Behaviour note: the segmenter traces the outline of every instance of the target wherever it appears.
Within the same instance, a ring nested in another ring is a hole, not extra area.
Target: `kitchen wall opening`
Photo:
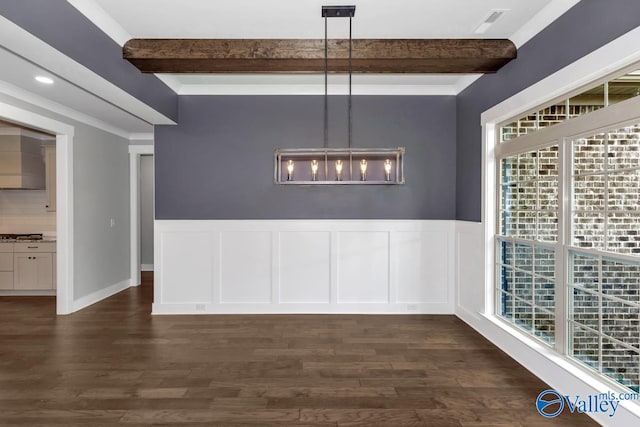
[[[56,296],[57,260],[56,251],[56,139],[55,135],[4,121],[0,121],[0,295]]]

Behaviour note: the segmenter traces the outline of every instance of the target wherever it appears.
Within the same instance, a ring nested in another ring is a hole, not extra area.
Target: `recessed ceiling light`
[[[54,82],[54,80],[48,77],[44,76],[36,76],[35,79],[37,81],[44,84],[53,84]]]

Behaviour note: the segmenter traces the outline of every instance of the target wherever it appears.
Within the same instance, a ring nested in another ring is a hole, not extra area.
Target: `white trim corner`
[[[112,296],[130,287],[130,281],[131,280],[127,279],[112,285],[106,288],[101,289],[97,291],[73,301],[72,310],[74,312],[78,311]]]

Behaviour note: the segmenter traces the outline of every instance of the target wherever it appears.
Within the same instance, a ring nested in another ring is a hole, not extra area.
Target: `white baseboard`
[[[324,314],[374,314],[378,315],[393,314],[442,314],[451,315],[452,311],[449,302],[441,303],[426,303],[408,304],[398,303],[394,304],[382,303],[351,303],[334,305],[318,303],[264,304],[158,304],[154,303],[152,307],[152,314],[192,315],[197,314]]]
[[[54,288],[51,290],[0,290],[0,296],[56,296],[57,292]]]
[[[127,279],[120,282],[85,296],[73,301],[72,308],[72,312],[80,310],[105,299],[122,291],[130,287],[131,279]]]
[[[141,264],[141,271],[154,271],[154,264]]]

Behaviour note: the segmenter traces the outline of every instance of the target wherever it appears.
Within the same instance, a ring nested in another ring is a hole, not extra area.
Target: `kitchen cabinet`
[[[13,289],[13,280],[14,282],[13,272],[14,256],[13,243],[0,243],[0,290],[9,290]]]
[[[17,128],[9,128],[3,127],[0,136],[0,178],[0,188],[23,189],[45,189],[45,167],[41,150],[41,134],[37,134],[29,131]]]
[[[46,203],[45,207],[48,212],[56,212],[56,145],[44,145],[45,153],[45,177],[46,199]]]
[[[13,255],[13,290],[50,290],[55,289],[54,272],[54,255],[56,248],[56,244],[51,242],[31,242],[27,243],[15,243]]]
[[[53,268],[53,258],[51,253],[39,253],[35,254],[25,253],[14,253],[14,290],[34,290],[53,289],[53,280],[52,276]]]

